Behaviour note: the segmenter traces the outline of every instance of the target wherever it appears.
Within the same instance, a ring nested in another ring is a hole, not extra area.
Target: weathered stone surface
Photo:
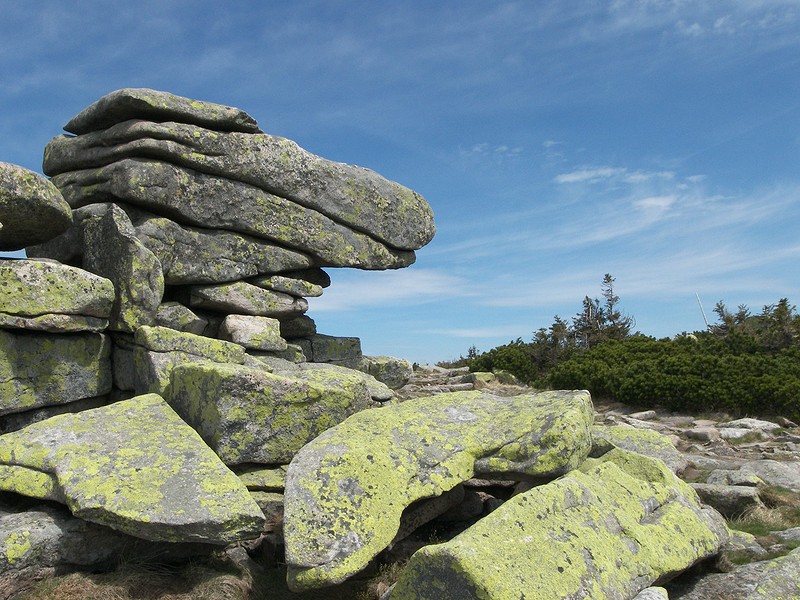
[[[116,293],[109,328],[116,331],[133,332],[140,326],[153,324],[164,292],[164,280],[160,263],[153,253],[137,239],[129,218],[121,208],[112,205],[100,219],[89,220],[84,231],[85,252],[84,257],[85,269],[112,280]]]
[[[185,306],[177,302],[170,301],[161,304],[156,311],[155,325],[198,335],[202,335],[205,331],[208,325],[208,321],[204,318],[198,315]]]
[[[111,343],[106,335],[94,333],[81,333],[57,335],[29,332],[12,332],[8,330],[0,330],[0,415],[24,411],[44,406],[62,404],[85,398],[102,395],[109,392],[112,384],[110,359]]]
[[[308,304],[304,299],[277,292],[272,292],[242,281],[237,281],[232,283],[203,286],[191,286],[190,306],[226,313],[271,317],[288,316],[304,313],[308,308]]]
[[[718,427],[731,428],[740,428],[753,430],[771,433],[781,428],[781,426],[774,422],[751,418],[742,418],[733,421],[729,421],[724,423],[720,423]]]
[[[683,570],[702,559],[716,553],[727,538],[727,528],[718,513],[702,507],[693,491],[657,460],[616,448],[600,459],[590,459],[580,468],[557,480],[514,497],[460,535],[445,543],[425,547],[414,554],[390,596],[391,600],[451,598],[519,598],[536,599],[565,598],[631,598],[644,589]]]
[[[729,519],[738,518],[755,508],[763,507],[764,505],[760,498],[756,487],[749,486],[724,485],[704,483],[693,483],[692,486],[702,501],[715,509]]]
[[[596,456],[604,454],[613,446],[661,460],[675,473],[681,473],[688,465],[688,460],[686,456],[677,450],[671,441],[667,436],[651,430],[645,430],[623,425],[595,426],[592,432],[594,447],[591,455]]]
[[[105,319],[110,315],[114,298],[114,286],[110,280],[81,269],[49,261],[35,260],[0,260],[0,312],[25,317],[34,317],[53,314],[72,315]]]
[[[302,362],[297,365],[301,371],[316,371],[317,373],[311,377],[321,378],[330,377],[335,381],[339,374],[349,378],[356,378],[363,381],[372,399],[378,402],[385,402],[393,398],[394,394],[389,387],[372,376],[361,371],[333,364],[322,363]],[[303,375],[293,372],[290,376],[304,377]],[[276,372],[280,370],[280,367],[275,367]]]
[[[280,334],[284,339],[304,337],[309,337],[317,334],[316,325],[313,319],[307,315],[298,315],[300,316],[289,318],[280,319]]]
[[[392,389],[399,389],[407,384],[413,374],[413,366],[409,361],[398,358],[386,356],[362,356],[361,369]]]
[[[790,554],[776,559],[751,563],[737,567],[729,573],[719,573],[707,575],[695,583],[690,589],[669,593],[672,600],[706,600],[718,598],[723,599],[729,598],[739,600],[795,600],[800,598],[800,549],[795,549]]]
[[[210,102],[194,100],[169,93],[146,88],[124,88],[107,94],[80,112],[64,126],[65,131],[75,134],[82,134],[107,128],[115,124],[134,119],[146,118],[155,121],[176,121],[204,126],[214,130],[223,131],[260,132],[255,119],[240,109]]]
[[[98,169],[75,171],[56,176],[53,180],[74,208],[109,201],[124,202],[166,215],[187,225],[235,232],[291,248],[318,256],[317,262],[305,256],[305,263],[287,264],[286,269],[305,269],[314,264],[371,269],[399,268],[412,264],[416,258],[413,252],[394,249],[317,212],[248,184],[201,173],[162,162],[127,159]],[[263,273],[279,271],[275,269],[259,271]]]
[[[287,272],[283,273],[284,276],[292,278],[301,279],[313,284],[318,285],[323,288],[328,288],[331,284],[330,276],[322,269],[314,266],[314,268],[306,269],[299,271]]]
[[[193,363],[213,362],[243,364],[247,358],[244,348],[235,344],[221,340],[216,340],[184,332],[180,332],[160,327],[142,327],[137,332],[135,339],[137,345],[134,352],[135,371],[134,378],[134,388],[138,394],[151,393],[165,394],[170,382],[170,375],[174,367],[188,362]]]
[[[174,285],[222,283],[255,276],[264,273],[273,273],[292,268],[300,268],[309,266],[314,263],[308,255],[244,235],[226,231],[183,226],[167,218],[138,213],[133,220],[136,237],[159,258],[167,285]]]
[[[228,315],[221,324],[218,334],[220,339],[235,343],[250,349],[268,351],[280,351],[287,349],[287,344],[280,334],[280,324],[278,320],[272,318],[247,315]]]
[[[69,227],[72,222],[71,211],[56,186],[41,175],[17,165],[0,162],[0,237],[0,250],[18,250],[30,245],[42,243],[58,235]]]
[[[635,596],[633,600],[669,600],[667,590],[661,587],[650,587],[643,590]]]
[[[78,267],[83,267],[84,243],[84,236],[85,228],[89,221],[99,219],[105,215],[111,208],[111,203],[104,203],[100,204],[94,204],[76,209],[72,211],[72,225],[61,234],[43,243],[26,247],[26,255],[31,258],[41,258],[52,259],[62,263]]]
[[[764,483],[762,480],[753,473],[746,473],[739,470],[733,470],[715,469],[705,478],[705,483],[712,484],[730,486],[744,486],[755,487]]]
[[[0,434],[7,433],[21,429],[33,423],[39,422],[60,414],[81,412],[81,411],[99,407],[111,403],[110,397],[107,393],[107,395],[85,398],[64,404],[52,405],[16,413],[10,413],[0,417]]]
[[[321,296],[323,292],[323,288],[316,284],[311,283],[302,279],[296,279],[279,275],[255,277],[249,280],[249,282],[263,288],[286,293],[292,295],[302,297],[317,297]]]
[[[320,334],[316,334],[310,338],[312,353],[313,358],[309,358],[315,362],[352,361],[358,366],[363,356],[361,349],[360,339],[356,337],[339,337]]]
[[[236,473],[242,483],[251,491],[265,491],[282,492],[285,487],[286,470],[288,466],[284,465],[277,467],[265,467],[261,465],[248,465],[243,468],[237,468]]]
[[[246,355],[244,348],[237,344],[222,340],[217,340],[185,332],[180,332],[164,327],[155,327],[143,326],[137,330],[134,339],[136,344],[142,347],[155,352],[182,352],[199,356],[218,362],[242,363]]]
[[[416,500],[437,496],[479,473],[515,477],[555,477],[577,467],[589,453],[592,406],[587,392],[548,392],[507,398],[476,392],[464,392],[411,400],[392,406],[360,412],[308,443],[291,462],[287,473],[285,527],[290,587],[297,590],[338,583],[361,569],[391,542],[398,530],[402,510]]]
[[[222,544],[257,537],[264,522],[263,516],[237,477],[226,468],[191,428],[187,426],[159,396],[151,394],[71,415],[60,415],[0,437],[0,488],[36,497],[64,502],[75,516],[145,539],[165,541],[194,541]]]
[[[49,567],[101,566],[111,561],[133,556],[184,557],[208,553],[209,547],[204,544],[166,544],[147,541],[132,537],[107,527],[73,517],[67,510],[54,506],[41,505],[25,512],[13,512],[0,514],[0,575],[0,597],[6,598],[8,590],[4,584],[9,583],[9,588],[13,590],[13,576],[35,577]]]
[[[358,231],[363,231],[391,247],[403,250],[415,250],[427,244],[435,233],[432,210],[420,195],[365,168],[329,161],[304,150],[290,140],[267,134],[219,133],[193,125],[172,122],[160,123],[132,120],[112,126],[108,129],[74,137],[59,135],[46,146],[43,170],[51,176],[70,171],[95,168],[126,158],[156,158],[182,167],[247,183],[315,210]]]
[[[196,363],[175,366],[171,374],[171,383],[165,394],[169,403],[184,420],[194,428],[226,464],[259,463],[267,464],[288,463],[299,449],[322,432],[369,405],[370,396],[361,378],[342,375],[321,377],[319,372],[298,372],[291,377],[272,374],[262,370],[228,364]]]
[[[757,476],[766,483],[770,485],[779,486],[796,492],[800,492],[800,462],[794,461],[756,460],[758,461],[751,461],[742,466],[741,470],[742,474],[751,474]]]
[[[26,317],[12,314],[0,313],[0,328],[7,329],[19,329],[55,333],[92,332],[101,332],[108,328],[109,320],[93,317],[88,317],[77,315],[49,314],[33,317]]]

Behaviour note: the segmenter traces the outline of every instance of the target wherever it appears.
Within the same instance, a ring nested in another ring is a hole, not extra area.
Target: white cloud
[[[587,168],[561,174],[555,177],[556,182],[562,184],[589,182],[591,183],[614,177],[625,173],[626,169],[607,167],[597,167],[593,168]]]
[[[313,312],[335,312],[350,311],[374,307],[406,305],[417,305],[471,295],[472,293],[466,280],[438,270],[409,268],[395,271],[368,272],[340,271],[335,273],[332,286],[324,291],[323,297],[311,299]]]

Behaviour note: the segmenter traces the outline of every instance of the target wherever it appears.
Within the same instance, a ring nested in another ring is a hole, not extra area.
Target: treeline
[[[777,414],[800,420],[800,315],[786,297],[754,314],[742,304],[733,312],[721,301],[713,308],[719,320],[705,331],[679,334],[673,338],[657,339],[633,332],[634,319],[619,312],[619,299],[613,291],[614,278],[607,273],[603,279],[601,299],[585,297],[581,311],[569,321],[556,317],[552,325],[535,332],[531,341],[516,340],[479,354],[474,345],[460,361],[473,371],[507,370],[522,381],[536,388],[569,389],[588,389],[595,398],[619,401],[635,406],[665,408],[697,412],[722,410],[735,414],[766,415]]]

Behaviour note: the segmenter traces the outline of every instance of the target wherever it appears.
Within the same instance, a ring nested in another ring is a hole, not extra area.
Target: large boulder
[[[164,293],[164,280],[159,260],[136,236],[131,221],[123,210],[115,205],[111,205],[102,217],[88,221],[84,233],[85,254],[83,267],[114,282],[116,294],[109,325],[110,330],[132,333],[141,325],[152,325]]]
[[[228,106],[181,97],[170,93],[144,88],[124,88],[107,94],[72,118],[63,128],[72,134],[82,134],[106,128],[112,125],[132,119],[147,118],[157,121],[178,121],[195,124],[223,131],[260,132],[256,120],[244,111]]]
[[[177,542],[192,541],[221,544],[257,537],[264,522],[263,515],[239,480],[158,395],[150,394],[75,414],[60,415],[0,437],[0,489],[65,503],[75,516],[148,540]]]
[[[701,578],[687,589],[669,593],[671,598],[678,600],[701,600],[734,598],[738,600],[795,600],[800,598],[800,547],[787,555],[776,559],[755,562],[739,566],[727,573],[714,573]]]
[[[515,478],[553,478],[578,467],[588,455],[591,445],[592,406],[588,393],[584,392],[549,392],[506,398],[478,392],[453,393],[407,401],[397,405],[360,412],[311,441],[293,459],[287,472],[285,525],[286,549],[290,586],[294,591],[338,583],[362,569],[374,556],[388,546],[397,534],[403,510],[417,500],[438,496],[477,474]]]
[[[37,317],[55,314],[94,317],[103,321],[109,317],[114,299],[114,286],[110,280],[81,269],[50,261],[30,260],[0,260],[0,313],[22,317]]]
[[[99,333],[76,333],[57,335],[35,332],[17,332],[10,330],[0,330],[0,415],[25,411],[45,406],[63,404],[108,393],[112,388],[111,353],[111,342],[107,336]]]
[[[17,250],[27,246],[44,242],[58,235],[67,229],[72,223],[70,207],[64,199],[56,186],[41,175],[17,165],[0,162],[0,240],[0,251]]]
[[[306,151],[290,140],[272,135],[234,132],[224,133],[185,123],[129,120],[103,130],[76,136],[58,136],[49,143],[45,151],[44,172],[52,176],[71,171],[96,168],[127,158],[153,158],[210,175],[220,176],[251,185],[319,212],[357,231],[362,231],[390,247],[410,251],[420,248],[431,240],[435,232],[431,208],[420,195],[365,168],[330,161]],[[81,185],[92,185],[86,179]]]
[[[675,473],[680,473],[686,469],[689,461],[685,454],[678,451],[670,438],[663,434],[653,430],[636,428],[628,425],[614,425],[608,426],[598,425],[593,428],[593,454],[602,455],[609,451],[612,447],[616,447],[635,452],[661,460]]]
[[[237,281],[217,285],[191,286],[190,307],[205,309],[231,314],[242,314],[255,316],[276,317],[289,317],[303,313],[309,308],[306,300],[280,292],[276,292],[259,287],[243,281]]]
[[[446,597],[498,599],[515,598],[539,599],[562,598],[632,598],[653,584],[665,580],[718,551],[729,536],[723,518],[713,510],[703,507],[690,487],[675,476],[662,462],[617,448],[599,459],[590,459],[579,469],[557,480],[514,497],[466,531],[446,543],[427,546],[415,553],[390,596],[391,600],[422,600]]]
[[[369,406],[371,398],[363,379],[357,375],[319,371],[299,371],[290,376],[272,374],[262,370],[229,364],[203,363],[188,363],[174,367],[171,374],[171,383],[164,396],[183,419],[198,431],[206,442],[226,464],[257,463],[273,464],[288,463],[300,448],[327,429]]]

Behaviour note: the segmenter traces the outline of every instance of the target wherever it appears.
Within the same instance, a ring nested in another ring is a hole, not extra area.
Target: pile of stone
[[[14,593],[19,577],[50,567],[97,566],[129,553],[183,557],[234,544],[254,557],[275,556],[284,544],[289,588],[299,591],[336,586],[408,544],[415,531],[434,521],[454,522],[461,533],[444,543],[417,548],[388,598],[661,598],[659,584],[736,544],[719,512],[701,502],[698,491],[675,475],[688,465],[667,436],[625,425],[597,423],[587,391],[493,394],[484,379],[457,369],[419,368],[390,357],[362,357],[358,339],[321,336],[306,313],[308,297],[319,295],[330,280],[320,267],[395,268],[406,266],[434,233],[430,208],[419,195],[368,170],[318,158],[287,140],[262,133],[250,116],[240,110],[149,90],[129,89],[111,93],[76,116],[46,149],[44,165],[51,180],[12,165],[0,164],[0,249],[28,248],[29,259],[0,261],[0,583],[0,598]],[[421,397],[399,401],[393,390]]]

